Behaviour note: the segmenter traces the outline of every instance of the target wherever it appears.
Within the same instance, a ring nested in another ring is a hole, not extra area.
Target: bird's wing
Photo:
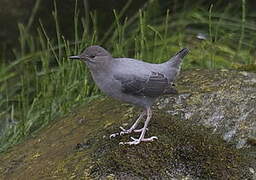
[[[169,82],[168,78],[162,73],[158,72],[151,72],[147,75],[143,76],[130,75],[124,74],[113,75],[115,76],[113,77],[121,83],[121,89],[123,93],[131,94],[141,96],[157,97],[157,96],[165,94],[175,94],[177,93],[176,89],[173,88],[174,84]]]

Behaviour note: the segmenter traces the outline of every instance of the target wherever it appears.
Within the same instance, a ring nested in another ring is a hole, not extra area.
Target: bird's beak
[[[69,59],[75,59],[80,60],[81,58],[79,55],[77,56],[69,56]]]
[[[85,62],[88,61],[92,63],[94,63],[94,61],[93,61],[87,56],[83,56],[77,55],[79,56],[70,56],[69,59],[81,60]]]

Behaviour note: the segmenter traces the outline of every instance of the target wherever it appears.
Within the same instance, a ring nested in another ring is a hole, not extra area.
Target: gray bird
[[[128,134],[134,132],[141,132],[140,136],[138,139],[131,137],[132,141],[128,142],[119,142],[122,144],[136,145],[143,141],[152,141],[158,137],[154,136],[149,138],[145,138],[147,127],[152,115],[151,107],[158,96],[169,94],[176,94],[177,92],[174,87],[174,82],[180,71],[181,62],[183,57],[188,54],[189,50],[185,48],[180,51],[167,62],[160,64],[153,64],[130,58],[113,58],[109,52],[100,46],[91,46],[86,48],[83,53],[77,56],[70,56],[69,59],[76,59],[84,61],[89,68],[93,78],[98,87],[107,95],[125,102],[133,104],[143,108],[144,110],[132,126],[128,129],[121,127],[121,132],[110,135],[110,138],[119,135]],[[143,128],[139,129],[136,129],[141,120],[146,114],[146,119]]]

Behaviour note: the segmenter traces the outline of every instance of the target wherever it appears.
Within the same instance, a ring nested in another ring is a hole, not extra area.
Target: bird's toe
[[[156,136],[152,136],[152,137],[144,139],[144,140],[149,141],[159,140],[158,139],[158,137]]]
[[[157,136],[153,136],[149,138],[147,138],[137,139],[133,137],[130,138],[134,141],[145,142],[147,142],[156,140],[159,138]]]
[[[133,129],[129,129],[127,130],[121,126],[120,127],[121,130],[120,135],[130,134],[131,133]]]
[[[121,142],[118,144],[123,145],[136,145],[140,143],[140,141],[131,141],[129,142]]]
[[[112,138],[114,138],[120,134],[118,133],[114,133],[109,136],[110,140]]]
[[[134,141],[138,141],[140,140],[133,137],[129,137]]]
[[[136,133],[144,131],[143,130],[143,128],[139,129],[132,130]],[[146,131],[148,131],[148,128],[146,128]]]
[[[126,129],[121,126],[120,127],[121,131],[128,131]]]
[[[121,142],[118,144],[123,145],[127,145],[125,144],[130,145],[136,145],[140,143],[141,142],[151,142],[158,139],[157,136],[153,136],[149,138],[143,138],[139,139],[132,137],[130,138],[134,141],[126,142]]]

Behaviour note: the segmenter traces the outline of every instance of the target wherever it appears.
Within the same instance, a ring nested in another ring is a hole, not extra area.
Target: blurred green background
[[[218,69],[222,68],[239,70],[256,71],[255,49],[256,37],[255,10],[256,2],[247,0],[226,1],[216,0],[207,1],[201,0],[194,1],[188,0],[117,0],[76,0],[61,1],[57,0],[36,0],[32,1],[18,0],[1,0],[0,5],[0,21],[1,25],[0,36],[0,151],[4,151],[10,146],[19,142],[26,137],[35,133],[50,122],[67,113],[80,104],[98,96],[100,92],[94,84],[86,67],[81,63],[68,61],[67,56],[77,54],[89,45],[96,44],[103,46],[111,52],[114,57],[132,57],[154,63],[159,63],[165,61],[183,47],[188,47],[191,51],[183,65],[183,69],[199,68]]]

